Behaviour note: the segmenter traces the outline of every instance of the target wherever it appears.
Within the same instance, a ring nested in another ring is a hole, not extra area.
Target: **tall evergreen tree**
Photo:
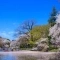
[[[51,26],[51,27],[55,25],[56,21],[56,19],[57,11],[55,7],[53,7],[51,15],[48,21]]]

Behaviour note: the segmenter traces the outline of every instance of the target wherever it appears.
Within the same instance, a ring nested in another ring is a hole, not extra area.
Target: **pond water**
[[[0,60],[56,60],[54,59],[59,60],[60,60],[60,53],[57,57],[56,55],[57,59],[56,58],[52,59],[48,58],[50,59],[46,59],[49,57],[44,57],[43,55],[43,57],[40,55],[36,56],[28,55],[20,55],[22,54],[18,55],[14,55],[10,53],[10,54],[5,55],[7,54],[2,55],[4,54],[0,54]]]
[[[35,57],[31,56],[14,56],[11,54],[7,55],[0,55],[0,60],[39,60]]]
[[[17,58],[12,55],[0,55],[0,60],[17,60],[15,59]]]

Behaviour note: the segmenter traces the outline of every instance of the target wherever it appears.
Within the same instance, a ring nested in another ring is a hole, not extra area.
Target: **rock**
[[[48,39],[46,38],[41,38],[39,44],[37,46],[37,50],[40,51],[48,51],[49,46],[48,45]]]
[[[48,43],[47,39],[48,40],[47,38],[41,38],[40,41],[39,45],[40,44],[47,44]]]
[[[44,51],[44,52],[48,51],[49,47],[48,45],[44,44],[40,44],[37,46],[37,50],[40,51]]]
[[[48,38],[40,38],[35,44],[37,45],[42,43],[42,44],[46,43],[47,45],[48,41]]]
[[[39,51],[42,51],[44,48],[45,47],[44,44],[39,44],[37,47],[38,52]]]
[[[44,52],[48,51],[49,46],[48,45],[48,39],[46,38],[42,38],[37,41],[39,42],[36,42],[37,47],[36,45],[36,47],[31,50],[33,51],[46,51]]]
[[[49,46],[47,45],[46,44],[43,50],[45,52],[47,52],[49,50]]]
[[[32,48],[31,51],[37,51],[37,48]]]

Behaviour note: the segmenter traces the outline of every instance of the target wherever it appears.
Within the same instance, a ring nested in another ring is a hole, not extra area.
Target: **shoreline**
[[[34,51],[27,51],[23,50],[21,51],[10,51],[6,52],[8,51],[4,52],[2,52],[4,51],[0,52],[0,54],[6,55],[7,54],[18,55],[16,54],[21,55],[19,54],[23,55],[25,54],[28,55],[36,55],[39,54],[37,55],[42,54],[46,55],[44,54],[48,55],[58,53],[60,52],[46,52]]]
[[[14,52],[11,51],[9,52],[0,52],[0,56],[8,56],[21,57],[27,57],[25,58],[29,57],[33,57],[41,59],[41,57],[45,59],[46,60],[47,60],[51,57],[53,56],[54,58],[55,54],[59,53],[57,52],[46,52],[34,51],[12,51]]]

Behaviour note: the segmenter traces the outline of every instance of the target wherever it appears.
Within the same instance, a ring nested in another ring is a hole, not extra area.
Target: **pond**
[[[60,60],[60,52],[57,56],[56,54],[56,58],[51,59],[49,56],[51,53],[43,53],[45,52],[41,53],[37,53],[31,54],[33,53],[28,53],[28,54],[24,52],[22,54],[21,52],[16,54],[15,53],[11,53],[5,54],[7,53],[1,54],[0,55],[0,60]],[[52,55],[51,56],[52,58]],[[53,56],[54,56],[54,55],[53,54]]]
[[[7,55],[0,55],[0,60],[39,60],[35,57],[31,56],[14,56],[11,54]]]
[[[17,58],[12,55],[0,55],[0,60],[17,60],[15,59]]]

